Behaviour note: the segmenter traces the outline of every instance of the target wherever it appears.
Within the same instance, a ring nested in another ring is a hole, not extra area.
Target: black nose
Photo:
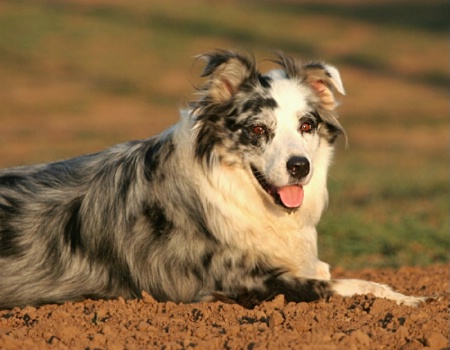
[[[287,163],[287,169],[291,176],[292,176],[297,179],[300,179],[308,175],[310,171],[310,164],[307,158],[298,156],[294,156],[289,159]]]

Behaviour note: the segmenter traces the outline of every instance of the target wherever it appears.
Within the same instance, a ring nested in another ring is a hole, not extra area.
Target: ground
[[[389,284],[404,293],[412,295],[431,295],[438,298],[416,307],[400,306],[391,301],[365,296],[355,296],[351,298],[333,297],[328,300],[310,303],[286,303],[282,295],[251,310],[235,305],[219,303],[177,304],[171,302],[159,303],[144,292],[142,300],[131,300],[87,301],[60,305],[46,305],[38,308],[28,307],[0,311],[0,349],[36,349],[40,348],[63,349],[280,349],[434,349],[449,349],[449,267],[445,265],[434,265],[425,268],[405,267],[398,269],[366,269],[358,271],[351,271],[338,268],[333,271],[333,277],[362,278]]]

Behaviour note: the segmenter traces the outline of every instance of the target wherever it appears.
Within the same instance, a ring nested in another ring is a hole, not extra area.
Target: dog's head
[[[344,130],[338,121],[335,109],[337,105],[337,95],[344,95],[344,90],[338,70],[334,67],[323,63],[314,63],[300,64],[280,53],[275,61],[281,68],[264,75],[257,70],[254,59],[246,55],[231,51],[221,51],[199,56],[207,62],[202,76],[208,78],[206,84],[199,91],[200,98],[191,105],[195,131],[195,155],[208,169],[218,165],[237,166],[246,169],[261,193],[272,198],[274,203],[285,208],[294,209],[301,206],[303,199],[303,187],[310,182],[314,172],[315,163],[322,147],[330,147]]]

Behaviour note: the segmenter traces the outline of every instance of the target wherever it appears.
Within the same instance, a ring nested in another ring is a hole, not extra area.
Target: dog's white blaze
[[[278,105],[278,109],[283,111],[291,115],[296,113],[299,111],[303,111],[307,110],[307,97],[311,94],[310,90],[305,87],[301,86],[297,81],[289,79],[277,79],[272,82],[271,89],[271,96],[277,101]]]
[[[333,153],[333,147],[326,142],[320,141],[318,134],[300,134],[299,129],[299,119],[306,113],[311,112],[308,106],[308,100],[311,96],[311,90],[294,80],[286,79],[277,79],[272,84],[272,97],[277,101],[278,107],[274,111],[277,121],[277,127],[272,144],[267,148],[266,159],[267,159],[266,172],[273,183],[279,186],[286,185],[289,178],[286,168],[286,163],[290,156],[304,156],[310,161],[311,172],[303,181],[304,185],[305,197],[301,207],[297,212],[303,228],[316,226],[328,201],[327,182],[327,174]],[[314,231],[314,238],[310,238],[315,240],[315,228]]]
[[[277,107],[273,112],[277,121],[276,124],[275,136],[265,151],[265,174],[270,182],[276,186],[280,187],[288,185],[290,179],[289,174],[286,169],[286,164],[289,158],[293,156],[302,156],[310,160],[310,152],[311,142],[315,142],[311,138],[302,136],[299,132],[299,119],[304,113],[308,112],[307,98],[311,92],[307,88],[303,87],[293,80],[285,79],[279,79],[272,82],[271,95],[277,103]],[[302,181],[305,185],[310,179],[313,171]]]

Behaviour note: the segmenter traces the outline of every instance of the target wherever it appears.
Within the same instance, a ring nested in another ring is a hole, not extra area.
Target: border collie
[[[253,57],[236,51],[218,51],[198,57],[205,61],[204,82],[195,99],[182,114],[180,122],[161,134],[147,139],[121,144],[98,153],[46,164],[12,168],[0,171],[0,308],[81,300],[85,298],[138,298],[144,290],[158,300],[188,303],[205,300],[226,300],[249,308],[283,293],[287,301],[311,301],[337,294],[345,296],[369,293],[409,305],[417,305],[425,298],[405,296],[381,284],[360,280],[330,279],[329,266],[318,259],[316,226],[327,203],[327,174],[336,138],[345,133],[336,113],[339,97],[345,93],[339,72],[335,67],[321,62],[300,63],[280,53],[274,61],[279,69],[263,74],[258,71]]]

